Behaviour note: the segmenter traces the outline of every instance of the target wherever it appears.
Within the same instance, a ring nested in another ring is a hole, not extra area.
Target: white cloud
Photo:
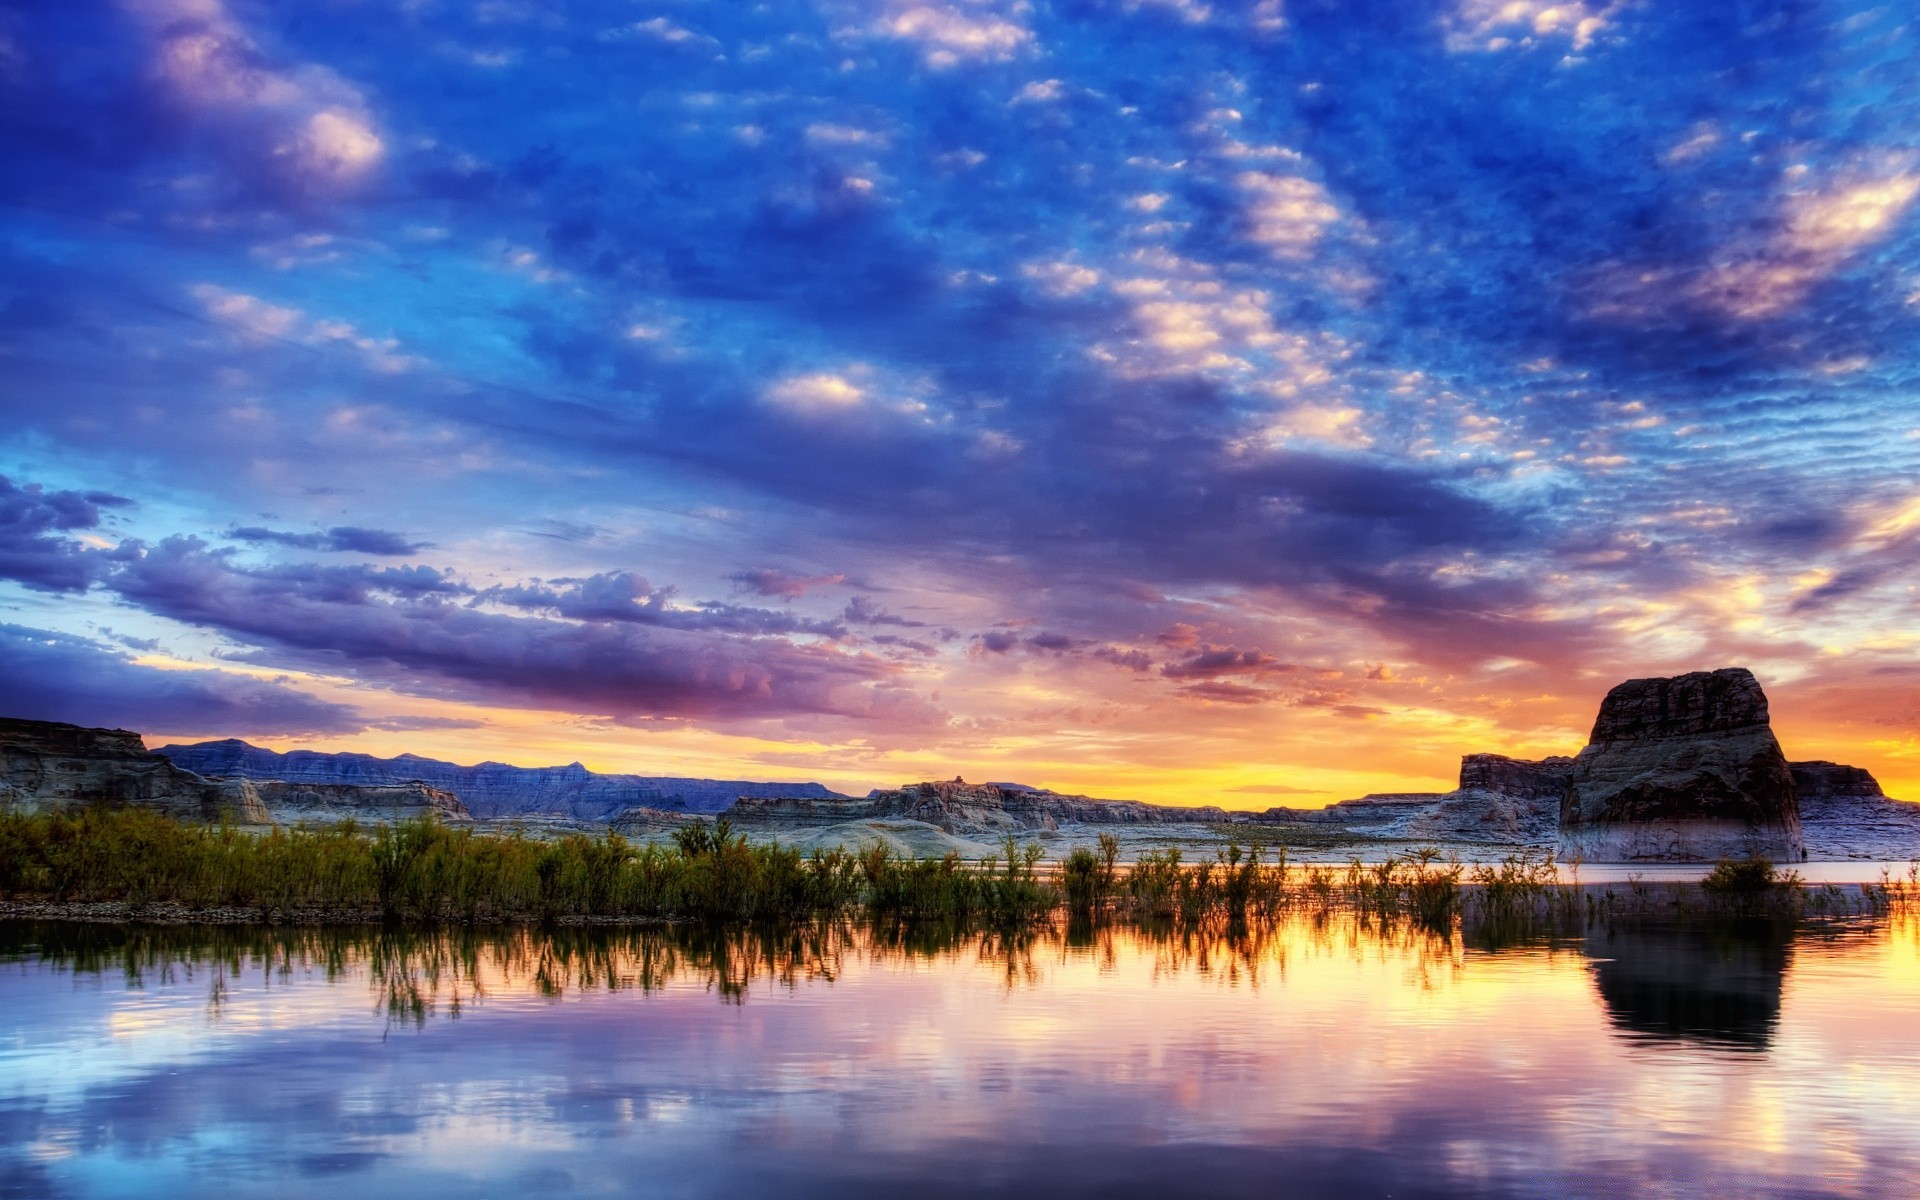
[[[424,359],[402,352],[397,339],[368,337],[348,323],[329,319],[309,320],[301,310],[277,305],[253,296],[203,282],[188,289],[214,323],[229,329],[247,339],[290,341],[317,347],[329,344],[348,345],[362,354],[367,365],[384,373],[395,373],[423,365]]]
[[[338,189],[357,182],[379,163],[386,149],[359,90],[327,68],[315,64],[275,67],[218,0],[128,0],[129,7],[149,24],[155,37],[154,72],[180,100],[197,110],[209,121],[227,123],[266,161],[303,186],[315,190]]]
[[[275,153],[297,157],[308,174],[338,182],[346,181],[362,174],[378,161],[384,149],[382,141],[371,129],[363,116],[338,109],[326,109],[311,116],[300,134],[282,145]]]
[[[805,137],[809,142],[821,145],[840,145],[879,146],[885,144],[886,138],[877,132],[856,126],[828,123],[812,123],[805,128]]]
[[[1077,295],[1098,285],[1102,278],[1098,271],[1070,261],[1055,261],[1027,265],[1022,268],[1023,274],[1037,281],[1048,294],[1061,297]]]
[[[1321,185],[1304,177],[1248,171],[1238,175],[1237,184],[1250,196],[1246,212],[1250,226],[1250,237],[1279,258],[1301,259],[1310,255],[1329,226],[1341,219],[1341,212]]]
[[[867,392],[841,375],[823,372],[788,377],[770,386],[764,394],[766,399],[779,406],[798,411],[816,413],[842,411],[858,407],[867,399]]]
[[[1725,259],[1691,275],[1663,264],[1616,267],[1598,278],[1589,312],[1598,318],[1635,321],[1659,317],[1679,299],[1737,320],[1764,320],[1777,317],[1800,305],[1815,286],[1841,269],[1860,251],[1886,237],[1920,194],[1920,173],[1884,172],[1876,175],[1857,175],[1843,182],[1789,192],[1782,201],[1782,221],[1777,232],[1757,246],[1734,244]],[[1810,173],[1792,168],[1786,178],[1797,184]]]
[[[1006,61],[1031,47],[1034,34],[1016,19],[1025,13],[1025,4],[1014,4],[1004,14],[984,4],[917,4],[897,9],[881,21],[881,30],[888,36],[920,43],[927,64],[943,69],[967,60],[984,61]]]
[[[1495,52],[1544,44],[1564,45],[1574,53],[1584,52],[1610,23],[1619,3],[1593,5],[1581,0],[1463,0],[1445,22],[1448,31],[1447,48],[1457,52]]]

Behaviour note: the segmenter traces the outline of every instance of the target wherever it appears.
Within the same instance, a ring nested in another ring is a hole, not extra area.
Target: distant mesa
[[[742,795],[788,795],[831,798],[839,795],[817,783],[741,781],[594,773],[577,762],[562,766],[527,768],[492,761],[468,766],[407,754],[385,759],[361,753],[326,753],[303,750],[280,753],[234,739],[186,745],[166,745],[158,750],[179,766],[209,776],[324,784],[383,785],[419,783],[458,795],[475,816],[492,820],[545,814],[604,824],[633,808],[700,813],[720,812]]]
[[[1012,832],[1058,830],[1062,824],[1103,825],[1157,825],[1226,822],[1236,816],[1216,806],[1178,807],[1123,800],[1106,800],[996,783],[972,784],[958,778],[948,781],[924,782],[890,790],[875,790],[867,798],[741,797],[726,813],[733,821],[747,827],[791,826],[858,821],[917,821],[951,834],[997,836]]]

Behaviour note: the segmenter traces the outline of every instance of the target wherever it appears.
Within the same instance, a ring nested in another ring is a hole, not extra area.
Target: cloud
[[[360,732],[370,725],[354,708],[318,699],[285,682],[218,670],[162,669],[145,665],[86,638],[8,624],[0,626],[0,677],[6,678],[6,716],[93,726],[176,733],[217,733],[239,736],[317,736]]]
[[[431,542],[408,542],[402,535],[388,531],[350,526],[337,526],[323,532],[309,533],[296,533],[259,527],[238,527],[228,530],[225,536],[250,543],[269,543],[309,550],[365,554],[379,556],[409,556],[431,547]]]
[[[1030,48],[1034,40],[1032,32],[1012,17],[980,4],[931,4],[911,3],[899,4],[881,20],[880,29],[885,35],[918,43],[929,66],[946,69],[968,60],[1005,61]]]
[[[829,412],[854,408],[864,403],[867,398],[867,390],[838,375],[827,373],[814,373],[780,380],[767,389],[766,398],[776,405],[802,412]]]
[[[1174,679],[1209,679],[1224,675],[1261,675],[1292,672],[1299,669],[1296,665],[1282,662],[1271,655],[1256,648],[1242,650],[1231,646],[1208,646],[1184,659],[1162,665],[1162,675]]]
[[[101,509],[125,506],[131,501],[107,493],[48,490],[37,484],[18,485],[0,474],[0,578],[11,579],[39,591],[64,592],[84,590],[112,560],[114,554],[66,535],[97,529],[101,524]]]
[[[654,586],[644,577],[631,572],[607,572],[584,578],[489,589],[483,597],[524,609],[548,610],[566,618],[585,621],[606,621],[757,635],[806,633],[835,639],[846,633],[838,624],[797,616],[791,613],[707,601],[692,606],[674,604],[675,588]]]
[[[886,625],[908,628],[925,628],[929,623],[910,619],[885,611],[865,596],[855,596],[847,605],[841,615],[841,619],[849,624],[864,625]]]
[[[232,168],[283,188],[310,195],[340,191],[358,184],[384,157],[386,149],[359,89],[326,66],[275,62],[218,0],[139,0],[127,6],[146,23],[153,39],[152,70],[168,95],[219,140]]]
[[[196,538],[172,537],[120,568],[108,583],[115,593],[155,614],[212,630],[259,648],[264,658],[301,663],[416,693],[497,704],[529,705],[629,719],[666,717],[735,720],[824,715],[883,723],[937,723],[942,717],[896,682],[897,668],[874,658],[766,635],[769,629],[801,628],[798,618],[718,607],[649,615],[648,606],[666,594],[629,573],[598,576],[564,587],[488,592],[475,597],[554,610],[562,619],[491,611],[454,601],[457,593],[473,591],[424,569],[243,569]]]
[[[1903,652],[1915,567],[1896,522],[1920,465],[1909,383],[1920,368],[1913,98],[1882,87],[1920,53],[1920,31],[1889,10],[1785,9],[1763,24],[1716,5],[1165,5],[837,0],[823,7],[703,6],[609,39],[508,6],[421,6],[363,45],[282,5],[25,6],[7,28],[22,57],[1,78],[0,340],[10,397],[0,450],[14,478],[83,479],[141,499],[140,532],[254,535],[133,562],[110,512],[85,527],[12,514],[1,548],[15,599],[83,629],[95,603],[146,608],[145,635],[176,614],[249,657],[467,699],[637,720],[770,721],[849,745],[939,692],[942,748],[1043,724],[1070,738],[1097,727],[1128,763],[1155,755],[1157,704],[1243,748],[1369,703],[1364,693],[1291,706],[1319,671],[1393,662],[1396,704],[1437,688],[1448,710],[1517,728],[1574,681],[1708,652],[1809,657]],[[723,580],[730,604],[681,593],[664,580]],[[1274,663],[1204,660],[1255,646]],[[435,569],[390,575],[435,544]],[[819,562],[862,584],[840,595]]]
[[[1246,212],[1249,237],[1278,257],[1295,259],[1310,256],[1328,228],[1341,219],[1341,212],[1321,185],[1302,176],[1284,176],[1252,171],[1242,173],[1236,181],[1248,197]]]
[[[764,596],[786,600],[794,600],[814,589],[839,584],[845,581],[846,575],[838,573],[808,576],[784,572],[769,568],[736,571],[727,577],[744,591]]]
[[[1217,680],[1188,685],[1178,689],[1181,694],[1210,703],[1237,705],[1261,704],[1278,698],[1278,693],[1271,690],[1238,683]]]

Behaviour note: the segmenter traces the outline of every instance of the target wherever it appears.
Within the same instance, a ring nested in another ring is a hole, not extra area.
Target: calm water
[[[1901,916],[1810,926],[1636,925],[1492,948],[1338,917],[1294,920],[1244,937],[1055,931],[1022,938],[921,933],[904,942],[851,928],[812,934],[640,932],[465,939],[308,932],[195,934],[0,924],[0,1193],[11,1196],[732,1196],[1920,1196],[1920,922]]]

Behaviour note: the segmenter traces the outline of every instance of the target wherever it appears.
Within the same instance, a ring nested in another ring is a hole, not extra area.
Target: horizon
[[[0,25],[0,226],[6,230],[0,344],[11,382],[0,439],[0,670],[23,717],[135,729],[153,746],[236,737],[257,745],[697,778],[818,782],[847,793],[958,774],[1095,796],[1256,809],[1452,787],[1461,754],[1574,754],[1619,681],[1745,664],[1761,679],[1786,756],[1866,767],[1892,796],[1920,797],[1920,428],[1912,387],[1920,346],[1920,96],[1909,83],[1920,29],[1866,3],[1813,6],[1767,20],[1613,4],[1400,6],[864,0],[759,5],[414,6],[369,24],[222,0],[131,0],[102,13],[27,11]]]

